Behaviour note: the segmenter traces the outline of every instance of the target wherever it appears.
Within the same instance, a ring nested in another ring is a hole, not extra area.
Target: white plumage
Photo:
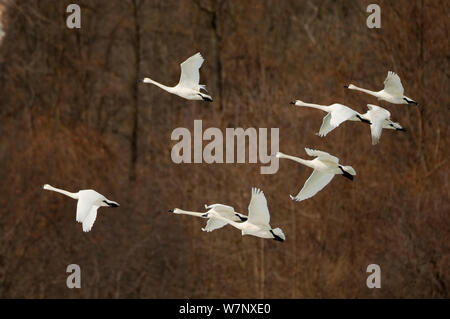
[[[380,100],[383,100],[395,104],[412,104],[417,105],[418,103],[408,97],[404,95],[404,89],[399,76],[395,73],[389,70],[387,76],[384,82],[384,86],[383,90],[377,91],[373,91],[361,88],[351,84],[344,86],[349,89],[356,90],[369,94],[376,97]]]
[[[199,52],[195,54],[186,60],[180,65],[181,71],[179,82],[176,86],[172,87],[168,87],[149,78],[144,78],[143,82],[153,84],[159,87],[168,92],[189,100],[202,100],[206,101],[211,102],[213,101],[211,96],[201,92],[202,89],[206,91],[205,85],[199,84],[200,77],[199,70],[203,63],[204,59]]]
[[[227,218],[223,215],[219,215],[213,210],[209,211],[208,214],[217,218],[241,230],[242,235],[250,235],[262,238],[268,238],[280,241],[285,241],[285,236],[283,232],[280,228],[271,229],[270,222],[270,215],[266,199],[263,192],[257,188],[252,188],[252,195],[248,209],[249,213],[246,221],[239,223]]]
[[[372,144],[374,145],[378,143],[382,133],[382,129],[389,129],[401,131],[406,131],[399,123],[394,122],[390,119],[390,115],[391,115],[389,111],[383,108],[376,105],[371,104],[367,104],[368,110],[365,114],[362,115],[363,118],[368,119],[371,123],[370,127],[371,131]]]
[[[97,216],[97,212],[98,208],[102,206],[107,207],[119,207],[118,203],[107,199],[106,197],[99,193],[94,190],[81,190],[76,193],[69,192],[61,189],[56,188],[46,183],[43,187],[44,189],[60,193],[77,200],[76,221],[82,223],[82,227],[84,232],[89,232],[92,228]]]
[[[326,152],[305,148],[305,150],[308,155],[316,158],[312,160],[306,160],[278,152],[275,157],[288,159],[292,160],[314,169],[313,173],[309,177],[300,191],[295,197],[291,195],[290,196],[292,200],[301,201],[312,197],[325,187],[333,178],[337,173],[352,180],[356,172],[351,166],[344,166],[339,164],[339,160],[337,157],[333,156]]]
[[[336,128],[341,124],[347,120],[367,122],[366,120],[362,119],[360,114],[349,107],[342,104],[336,103],[328,106],[308,103],[298,100],[292,102],[289,104],[293,104],[296,106],[301,106],[319,109],[328,113],[323,119],[318,135],[322,137],[326,136],[330,132]]]
[[[202,213],[198,212],[188,211],[177,208],[168,211],[176,214],[180,214],[193,216],[208,219],[206,226],[202,230],[207,232],[211,232],[217,229],[224,227],[227,223],[227,222],[221,219],[216,218],[216,216],[221,216],[228,219],[232,220],[236,222],[241,222],[247,220],[247,216],[236,212],[233,207],[221,204],[213,204],[211,205],[205,205],[207,212]]]

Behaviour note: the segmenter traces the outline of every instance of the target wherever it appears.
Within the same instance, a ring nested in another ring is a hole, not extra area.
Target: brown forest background
[[[67,1],[9,1],[2,1],[5,35],[0,46],[0,195],[0,296],[11,298],[196,298],[429,297],[450,298],[449,152],[449,3],[443,0],[399,1],[377,1],[381,7],[382,29],[366,28],[366,7],[373,1],[289,0],[277,1],[153,0],[77,1],[82,10],[80,30],[70,30],[65,25]],[[312,170],[283,160],[276,175],[259,175],[259,164],[173,164],[170,158],[172,130],[179,126],[193,129],[193,119],[203,119],[203,127],[280,127],[280,151],[305,158],[304,146],[328,151],[358,171],[354,182],[339,177],[314,197],[297,204],[287,195],[297,193]],[[282,227],[288,239],[283,243],[246,236],[230,226],[212,233],[201,232],[205,220],[167,213],[173,207],[200,211],[205,203],[224,202],[246,213],[252,185],[263,189],[267,197],[274,227]],[[368,126],[356,123],[344,124],[325,138],[316,137],[324,113],[318,111],[295,108],[287,103],[296,98],[319,104],[344,103],[363,113],[368,102],[386,107],[409,132],[384,131],[379,145],[371,146]],[[145,75],[170,86],[178,82],[180,63],[199,50],[206,59],[200,75],[215,100],[212,104],[185,100],[140,82]],[[92,188],[121,204],[119,209],[101,209],[91,233],[84,233],[75,219],[76,201],[41,189],[44,182],[73,191]],[[342,88],[349,82],[372,89],[380,89],[388,70],[399,73],[407,95],[419,102],[419,107],[378,102],[374,97]],[[382,289],[366,288],[366,267],[373,262],[382,266]],[[81,266],[82,289],[67,289],[65,268],[73,262]]]

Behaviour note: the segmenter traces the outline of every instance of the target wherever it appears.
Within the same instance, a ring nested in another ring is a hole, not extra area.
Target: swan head
[[[120,206],[119,203],[105,199],[104,199],[101,206],[112,207],[118,207]]]
[[[168,212],[176,214],[182,214],[181,210],[177,208],[173,209],[169,209]]]
[[[276,152],[275,156],[276,158],[280,158],[283,157],[284,154],[280,152]]]
[[[291,101],[290,104],[297,106],[302,106],[303,104],[303,102],[299,100],[293,100],[295,101]]]
[[[344,88],[351,89],[355,89],[356,87],[352,84],[348,84],[350,85],[345,85]]]

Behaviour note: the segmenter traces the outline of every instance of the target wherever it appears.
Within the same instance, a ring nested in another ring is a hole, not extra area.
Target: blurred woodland
[[[81,29],[66,28],[66,6],[74,1],[39,0],[1,1],[4,35],[0,47],[0,208],[0,298],[450,298],[449,107],[449,2],[444,0],[419,0],[377,1],[381,8],[382,29],[368,29],[366,7],[374,1],[292,0],[147,0],[77,0],[81,8]],[[299,203],[289,200],[289,194],[297,194],[312,170],[291,161],[281,161],[277,175],[260,175],[260,164],[174,164],[171,160],[171,132],[179,126],[192,130],[194,119],[203,119],[203,128],[252,127],[280,127],[280,151],[307,159],[304,146],[329,152],[357,170],[354,182],[338,177],[314,197]],[[265,191],[271,213],[271,225],[285,230],[285,243],[245,236],[232,226],[206,234],[203,219],[167,213],[175,207],[202,212],[204,203],[221,203],[234,206],[237,211],[246,213],[253,185]],[[384,130],[379,145],[371,146],[369,127],[361,123],[345,123],[323,139],[316,135],[325,113],[288,105],[294,99],[321,104],[342,103],[364,113],[368,102],[387,108],[407,133]],[[200,71],[201,84],[206,84],[215,102],[188,101],[141,82],[145,76],[171,86],[179,80],[179,64],[198,51],[206,60]],[[118,209],[101,208],[91,233],[84,233],[75,219],[76,200],[42,190],[45,182],[70,191],[91,188],[122,204]],[[395,105],[343,88],[348,83],[379,91],[389,69],[400,74],[406,95],[419,102],[419,106]],[[73,263],[81,265],[81,289],[66,288],[66,266]],[[368,289],[366,267],[373,262],[381,267],[382,289]]]

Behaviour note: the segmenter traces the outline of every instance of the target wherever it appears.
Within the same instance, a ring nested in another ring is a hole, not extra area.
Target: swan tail
[[[280,228],[276,228],[271,230],[271,234],[273,235],[273,240],[284,242],[286,238],[284,233],[283,232]]]
[[[356,172],[353,167],[349,166],[343,166],[343,169],[347,172],[354,176],[356,175]]]
[[[200,93],[198,93],[203,100],[204,101],[209,102],[213,102],[213,101],[212,97],[206,94]]]

